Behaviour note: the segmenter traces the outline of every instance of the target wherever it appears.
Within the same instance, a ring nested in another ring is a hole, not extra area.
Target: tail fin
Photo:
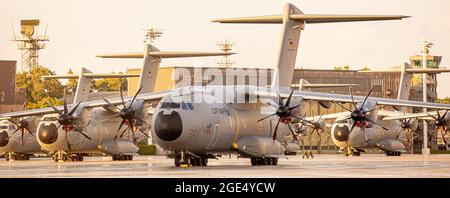
[[[146,43],[145,45],[144,52],[140,53],[111,54],[103,55],[99,55],[96,57],[107,58],[143,58],[143,65],[139,77],[139,81],[138,86],[136,90],[143,86],[141,93],[148,93],[153,92],[156,82],[159,66],[162,58],[178,58],[195,57],[220,56],[231,55],[235,53],[223,52],[167,52],[159,51],[157,48],[150,44]]]
[[[407,69],[411,68],[411,65],[405,62],[403,66],[401,68],[401,75],[398,93],[397,99],[402,100],[409,100],[409,96],[411,87],[411,79],[413,74],[409,72],[407,72]]]
[[[73,103],[75,104],[79,102],[89,94],[91,82],[92,79],[84,76],[85,73],[92,73],[91,71],[83,67],[82,66],[79,76],[78,81],[77,88],[74,99]]]
[[[291,4],[286,4],[282,15],[262,16],[237,18],[217,19],[212,22],[229,23],[283,23],[281,44],[274,74],[272,84],[272,88],[277,90],[280,88],[289,88],[292,82],[293,73],[296,59],[300,35],[300,31],[304,29],[305,23],[320,23],[343,22],[365,21],[384,20],[395,20],[409,17],[408,16],[390,15],[326,15],[304,14],[296,7]]]

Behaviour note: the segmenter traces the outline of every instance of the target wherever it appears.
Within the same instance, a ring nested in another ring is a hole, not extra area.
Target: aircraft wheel
[[[10,159],[9,154],[8,156],[6,153],[5,158],[6,161],[10,161]]]
[[[118,160],[117,159],[116,155],[112,155],[112,160],[114,161]]]
[[[276,166],[278,163],[278,158],[273,158],[273,164],[271,164]]]
[[[252,166],[256,166],[257,164],[257,159],[255,157],[251,157],[251,164]]]
[[[130,155],[129,160],[132,161],[133,159],[133,155]]]
[[[353,156],[360,156],[360,152],[355,152],[354,151]]]
[[[175,167],[180,167],[180,158],[179,157],[175,157],[174,159],[174,163]]]
[[[201,166],[207,166],[208,162],[208,158],[202,158],[201,161]]]

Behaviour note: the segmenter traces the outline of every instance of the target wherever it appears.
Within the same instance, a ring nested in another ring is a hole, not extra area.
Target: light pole
[[[430,154],[430,150],[428,147],[428,128],[427,121],[423,119],[423,142],[422,155],[428,155]],[[429,52],[429,48],[433,45],[433,42],[427,40],[427,39],[420,40],[423,44],[422,54],[423,58],[423,69],[427,69],[427,56]],[[427,73],[423,73],[422,76],[422,80],[423,86],[422,84],[423,90],[423,102],[427,102],[427,88],[428,90],[427,83]],[[423,108],[423,112],[427,112],[427,108]]]

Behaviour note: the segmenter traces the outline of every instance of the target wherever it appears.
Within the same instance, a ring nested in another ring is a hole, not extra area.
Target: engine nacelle
[[[237,149],[239,153],[246,156],[255,157],[264,157],[270,155],[283,155],[285,150],[283,146],[277,141],[274,141],[271,137],[257,136],[248,136],[240,139],[236,142],[235,149]]]
[[[386,139],[388,140],[383,140],[378,143],[377,142],[377,146],[382,150],[385,151],[405,151],[405,145],[400,142],[401,141],[396,140],[392,140]]]
[[[135,144],[130,141],[121,139],[117,139],[116,141],[112,140],[104,142],[100,145],[101,147],[102,152],[109,155],[126,154],[132,154],[137,153],[139,149]]]

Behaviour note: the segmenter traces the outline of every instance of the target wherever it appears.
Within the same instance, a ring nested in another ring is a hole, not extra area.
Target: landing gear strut
[[[395,151],[386,151],[385,154],[386,152],[386,156],[401,156],[401,152]]]
[[[129,161],[133,160],[133,155],[125,155],[120,154],[116,155],[112,155],[113,162],[114,161]]]
[[[278,163],[278,158],[272,158],[268,157],[270,158],[262,157],[263,158],[259,157],[251,157],[251,162],[252,166],[263,165],[277,165]]]
[[[201,157],[193,156],[186,152],[181,152],[174,155],[174,163],[175,167],[180,167],[199,166],[207,166],[208,162],[208,158],[206,157]]]
[[[353,150],[352,148],[347,148],[345,151],[345,156],[360,156],[360,151]]]
[[[26,154],[16,154],[12,152],[7,152],[5,155],[5,159],[6,161],[23,160],[30,160],[30,157],[34,155]]]

